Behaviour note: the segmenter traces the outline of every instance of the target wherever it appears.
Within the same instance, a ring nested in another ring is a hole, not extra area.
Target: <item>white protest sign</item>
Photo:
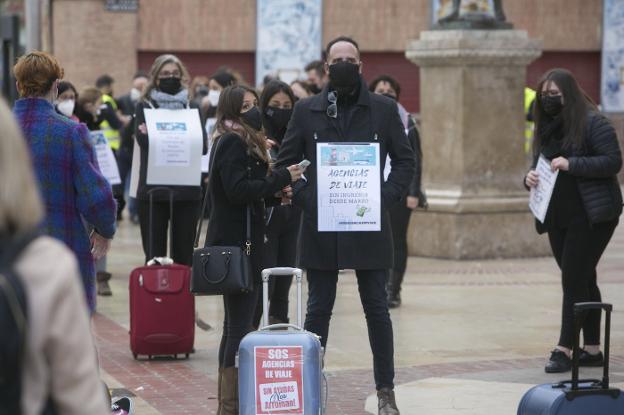
[[[100,170],[102,174],[111,185],[121,184],[121,180],[117,163],[112,150],[105,136],[103,131],[97,130],[99,131],[90,131],[90,137],[94,147],[97,161]]]
[[[554,188],[559,171],[558,169],[554,172],[551,170],[550,163],[544,156],[540,155],[536,168],[539,178],[538,184],[536,187],[532,187],[530,192],[529,207],[534,216],[541,222],[543,223],[545,219],[550,201]]]
[[[140,154],[141,150],[135,138],[134,140],[133,147],[133,153],[130,178],[129,196],[135,198],[137,197],[138,188],[139,182],[140,170],[141,158]]]
[[[380,151],[378,143],[317,143],[318,227],[319,232],[372,231],[381,231],[381,192]]]
[[[182,109],[178,110],[160,109],[145,109],[145,118],[148,134],[149,147],[146,184],[151,185],[182,185],[199,186],[201,179],[201,159],[203,147],[203,134],[198,109]]]

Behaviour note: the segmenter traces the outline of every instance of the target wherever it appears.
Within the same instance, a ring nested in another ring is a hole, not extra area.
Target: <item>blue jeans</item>
[[[374,377],[377,390],[386,387],[393,388],[394,374],[393,343],[393,331],[387,304],[386,285],[389,270],[381,269],[379,270],[356,270],[357,279],[359,292],[367,323],[369,340],[373,356]],[[306,271],[309,288],[305,329],[320,336],[322,346],[326,347],[329,329],[329,325],[336,296],[338,270],[310,270]]]

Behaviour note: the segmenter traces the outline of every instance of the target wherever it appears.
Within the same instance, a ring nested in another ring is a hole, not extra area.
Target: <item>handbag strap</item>
[[[206,208],[209,195],[209,191],[213,180],[213,175],[209,172],[209,178],[206,187],[201,209],[198,227],[197,228],[194,244],[194,248],[198,248],[203,223],[205,208]],[[246,204],[246,233],[245,252],[248,257],[251,253],[251,212],[250,205]],[[209,162],[209,166],[214,166],[214,161],[219,145],[222,140],[222,136],[217,139],[210,157]],[[249,165],[247,168],[247,175],[249,179],[251,177]],[[207,237],[208,228],[207,227],[206,236]],[[206,248],[206,242],[204,246]]]

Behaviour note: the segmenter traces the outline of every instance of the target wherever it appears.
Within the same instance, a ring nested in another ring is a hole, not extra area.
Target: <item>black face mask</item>
[[[319,94],[321,92],[321,88],[319,88],[316,84],[312,83],[308,85],[311,91],[314,95]]]
[[[288,123],[292,115],[292,109],[283,109],[270,106],[265,109],[263,121],[268,137],[277,140],[280,144],[286,132]]]
[[[195,95],[202,98],[208,95],[209,91],[209,88],[206,86],[200,86],[195,89]]]
[[[380,94],[387,97],[395,101],[397,101],[397,97],[393,95],[386,93],[382,93],[384,94]]]
[[[174,95],[180,91],[181,87],[181,79],[177,77],[168,77],[159,80],[159,84],[158,86],[161,91],[165,93],[170,95]]]
[[[544,110],[549,116],[553,117],[559,114],[563,108],[562,95],[558,95],[556,96],[546,96],[542,98],[542,106]]]
[[[254,107],[242,114],[240,116],[243,122],[253,129],[259,131],[262,127],[262,119],[261,114],[257,106]]]
[[[359,66],[356,64],[348,62],[339,62],[329,66],[329,78],[332,86],[342,95],[346,92],[352,92],[357,86],[360,79],[359,70]]]

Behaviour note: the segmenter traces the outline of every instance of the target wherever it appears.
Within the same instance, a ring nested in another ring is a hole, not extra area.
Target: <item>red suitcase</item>
[[[178,354],[183,354],[188,358],[193,349],[194,341],[195,317],[195,308],[194,297],[190,292],[191,269],[187,266],[178,264],[162,265],[155,265],[138,267],[131,272],[129,283],[130,323],[130,347],[135,359],[140,355],[147,355],[149,359],[157,355],[173,355],[176,359]],[[153,195],[154,191],[162,191],[163,187],[150,190],[150,226],[151,224]],[[173,213],[173,195],[170,189],[163,189],[169,191],[170,212]],[[152,251],[150,234],[150,258]],[[171,243],[171,225],[169,238]]]

